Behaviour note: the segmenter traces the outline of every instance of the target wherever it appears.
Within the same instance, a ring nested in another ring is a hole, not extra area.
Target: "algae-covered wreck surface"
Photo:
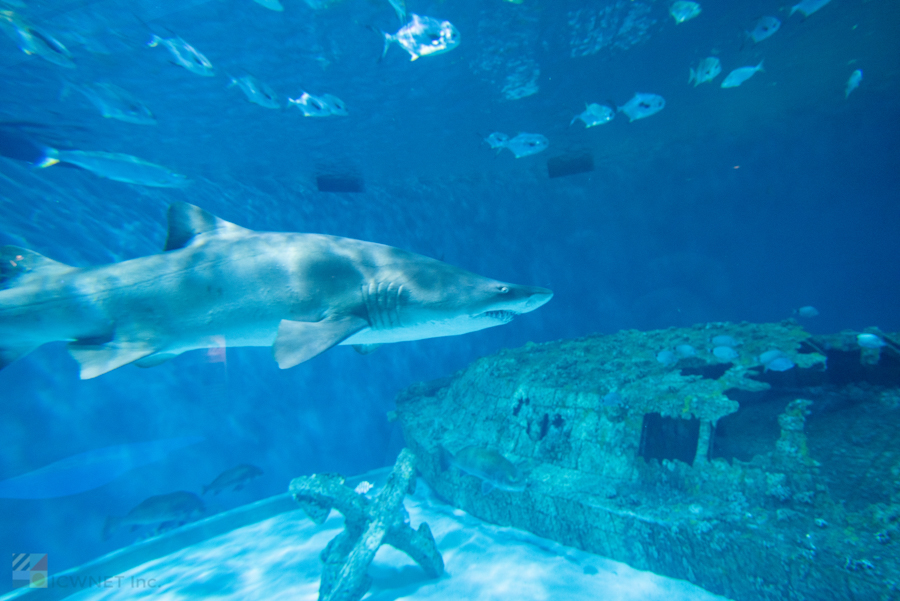
[[[895,445],[900,429],[900,360],[891,336],[885,348],[860,348],[854,332],[812,337],[793,320],[774,324],[721,323],[649,332],[631,332],[531,345],[483,358],[451,378],[415,385],[398,396],[396,414],[423,476],[442,496],[478,517],[531,532],[663,574],[686,579],[715,592],[739,599],[900,599],[900,452]],[[522,469],[527,478],[526,490],[482,492],[482,481],[449,465],[444,459],[469,445],[497,451]]]

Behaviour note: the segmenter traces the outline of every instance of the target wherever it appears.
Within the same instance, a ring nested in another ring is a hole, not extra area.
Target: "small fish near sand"
[[[536,154],[546,149],[549,145],[549,140],[541,134],[521,133],[510,139],[507,135],[500,132],[494,132],[488,136],[485,140],[493,149],[500,149],[505,148],[511,151],[516,158],[520,158]]]
[[[846,84],[845,91],[845,99],[848,98],[851,93],[860,86],[860,84],[863,78],[863,73],[861,69],[856,69],[850,76]]]
[[[775,17],[769,16],[764,16],[758,20],[750,30],[746,32],[748,38],[756,44],[770,37],[780,29],[781,21]]]
[[[153,187],[182,187],[189,183],[187,177],[173,172],[167,168],[127,154],[98,151],[62,150],[46,148],[45,157],[37,166],[43,168],[59,163],[65,163],[76,166],[102,177],[122,182]]]
[[[214,76],[215,72],[212,63],[202,54],[189,44],[179,37],[171,38],[162,38],[153,34],[151,40],[146,45],[152,48],[160,45],[166,48],[172,57],[172,63],[180,66],[195,74],[206,77]]]
[[[26,55],[36,55],[54,64],[67,68],[75,68],[75,64],[69,51],[64,45],[48,33],[30,24],[15,12],[8,10],[0,10],[0,26]]]
[[[585,123],[585,127],[588,128],[607,123],[614,119],[616,114],[616,110],[608,106],[594,103],[584,105],[586,106],[584,111],[572,119],[570,126],[580,119]]]
[[[111,83],[96,83],[74,84],[66,82],[60,95],[64,99],[71,89],[82,95],[96,107],[104,118],[110,118],[129,123],[143,125],[156,125],[157,121],[150,110],[129,92]]]
[[[670,8],[670,14],[674,19],[677,24],[683,23],[699,15],[701,11],[700,5],[696,2],[679,0],[673,3]]]
[[[758,72],[764,71],[762,60],[757,66],[748,66],[737,68],[730,72],[721,85],[722,88],[733,88],[739,86]]]
[[[689,83],[693,82],[695,87],[703,83],[711,81],[720,74],[722,69],[720,60],[716,57],[707,57],[699,62],[696,68],[690,68]]]
[[[250,75],[246,75],[238,78],[231,77],[230,82],[227,87],[230,88],[236,85],[242,91],[249,102],[256,104],[265,108],[276,109],[281,109],[281,104],[278,100],[277,95],[271,87]]]
[[[300,97],[294,99],[288,98],[289,105],[295,106],[307,117],[349,116],[349,114],[344,103],[338,98],[330,94],[324,94],[320,96],[315,96],[303,91]]]
[[[799,11],[803,13],[804,17],[807,17],[820,9],[830,2],[832,0],[803,0],[792,7],[790,13],[792,16],[795,12]]]
[[[519,468],[498,452],[491,449],[470,445],[460,450],[454,455],[442,447],[442,464],[446,470],[449,466],[455,467],[465,473],[482,480],[481,490],[483,494],[488,494],[495,488],[509,492],[522,492],[526,487],[527,481]]]
[[[205,495],[212,490],[214,496],[227,489],[231,489],[234,491],[239,491],[245,487],[247,483],[257,477],[263,475],[263,471],[259,468],[253,465],[247,464],[241,464],[225,471],[220,474],[208,485],[203,486],[201,495]]]
[[[172,525],[185,523],[205,511],[204,503],[196,494],[184,491],[149,497],[131,510],[124,516],[109,516],[104,525],[102,533],[103,540],[108,540],[124,526],[131,526],[132,531],[142,526],[158,524],[162,529]]]
[[[450,21],[443,21],[430,17],[412,14],[410,22],[403,26],[394,34],[382,33],[384,37],[384,46],[382,58],[385,56],[391,44],[396,43],[410,54],[410,60],[414,61],[423,56],[435,55],[447,52],[457,47],[460,42],[460,34]]]
[[[640,93],[636,93],[635,96],[624,105],[618,108],[618,112],[622,112],[628,117],[630,122],[651,116],[662,110],[665,106],[665,101],[663,97],[655,94]]]

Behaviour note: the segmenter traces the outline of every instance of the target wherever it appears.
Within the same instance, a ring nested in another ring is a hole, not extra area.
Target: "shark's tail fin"
[[[52,260],[32,251],[11,245],[0,247],[0,292],[21,285],[31,277],[44,277],[72,270],[74,268]],[[16,360],[30,352],[39,345],[25,340],[15,341],[0,339],[0,369],[4,368]]]

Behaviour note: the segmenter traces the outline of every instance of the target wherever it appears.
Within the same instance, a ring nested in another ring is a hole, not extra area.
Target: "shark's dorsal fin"
[[[169,206],[168,215],[168,231],[164,251],[174,250],[184,248],[193,243],[195,238],[203,234],[233,235],[251,231],[221,219],[197,206],[182,202],[177,202]]]
[[[75,268],[50,259],[38,253],[16,246],[9,245],[0,247],[0,290],[12,287],[15,280],[24,275],[35,273],[48,275],[54,272],[62,272],[74,269]]]

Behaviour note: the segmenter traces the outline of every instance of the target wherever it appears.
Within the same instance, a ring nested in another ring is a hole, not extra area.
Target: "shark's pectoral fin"
[[[328,318],[317,322],[302,322],[286,320],[281,320],[273,349],[276,360],[281,369],[286,369],[308,360],[338,344],[352,335],[368,327],[368,323],[360,317],[351,316],[337,319]]]
[[[379,348],[383,344],[379,343],[374,344],[362,344],[352,345],[352,348],[360,354],[367,355],[372,353]]]
[[[156,353],[135,361],[135,366],[142,368],[151,368],[162,364],[176,357],[180,353]]]
[[[139,360],[155,353],[155,349],[148,344],[140,342],[132,343],[115,341],[104,344],[86,344],[75,341],[69,344],[67,349],[80,366],[80,379],[91,379],[125,365]]]

